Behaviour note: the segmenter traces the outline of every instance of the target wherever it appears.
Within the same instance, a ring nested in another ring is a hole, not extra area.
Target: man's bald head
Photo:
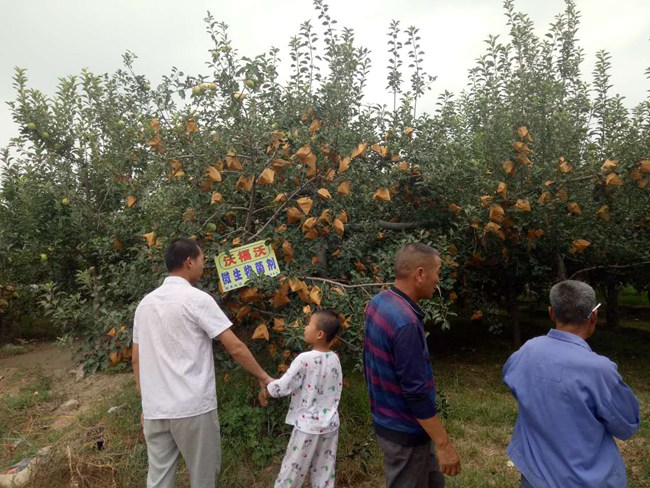
[[[395,276],[396,279],[404,279],[408,277],[418,268],[427,268],[431,266],[431,262],[434,257],[439,256],[439,252],[435,249],[423,243],[411,243],[406,245],[397,253],[394,266]]]

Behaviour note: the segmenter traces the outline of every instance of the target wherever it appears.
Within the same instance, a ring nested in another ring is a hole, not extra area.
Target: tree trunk
[[[317,252],[318,260],[317,267],[316,272],[317,270],[317,276],[326,277],[328,276],[328,247],[326,242],[321,242],[318,248],[318,254]]]
[[[456,312],[459,316],[465,309],[467,298],[465,292],[461,291],[458,295],[456,302]],[[650,296],[650,290],[649,292],[649,298]]]
[[[617,281],[609,280],[608,279],[606,287],[606,326],[609,328],[614,328],[619,326],[620,322],[619,297],[620,285]]]
[[[521,334],[519,318],[519,311],[517,299],[517,294],[512,283],[508,284],[507,306],[508,312],[511,320],[513,347],[518,350],[521,346]]]
[[[562,281],[567,279],[566,270],[562,255],[558,253],[556,256],[556,272],[558,280]]]
[[[513,348],[519,349],[522,343],[520,326],[519,319],[519,315],[518,304],[516,298],[515,298],[511,305],[510,309],[510,313],[512,325],[513,335]]]

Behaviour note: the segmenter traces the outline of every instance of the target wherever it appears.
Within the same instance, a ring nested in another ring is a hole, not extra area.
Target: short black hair
[[[324,332],[328,343],[329,343],[333,340],[340,330],[341,324],[338,314],[331,310],[324,309],[315,311],[312,317],[316,317],[316,328],[320,331]]]
[[[168,271],[171,272],[179,269],[188,258],[196,258],[200,255],[201,249],[197,242],[193,240],[185,238],[177,239],[171,242],[165,253],[165,263]]]
[[[409,276],[415,269],[429,263],[428,259],[433,256],[440,256],[439,252],[434,248],[423,243],[409,243],[402,247],[395,257],[394,270],[396,279],[405,278]]]

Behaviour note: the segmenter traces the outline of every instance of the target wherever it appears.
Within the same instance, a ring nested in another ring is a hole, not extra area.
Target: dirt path
[[[78,420],[107,395],[123,389],[132,378],[132,374],[100,374],[85,376],[72,356],[77,347],[61,347],[55,343],[39,343],[31,345],[28,352],[0,358],[0,405],[14,405],[0,410],[0,487],[22,486],[31,475],[32,466],[16,473],[7,472],[19,459],[28,460],[41,452],[39,459],[48,459],[47,453],[62,435],[70,439],[85,439],[90,435],[94,440],[97,435],[95,431],[102,432],[104,427],[81,425]],[[31,395],[43,395],[39,401],[30,402]]]
[[[46,369],[74,369],[76,365],[72,358],[72,349],[60,347],[53,343],[39,343],[34,346],[32,350],[21,354],[0,358],[0,370],[11,368],[29,368],[41,366]]]
[[[30,351],[12,356],[0,358],[0,398],[6,395],[15,395],[23,388],[31,384],[37,375],[43,375],[49,377],[52,382],[52,402],[62,403],[67,400],[75,400],[79,402],[79,406],[71,411],[64,410],[55,403],[51,406],[49,419],[53,420],[49,428],[57,430],[66,426],[73,422],[79,415],[88,410],[99,397],[108,392],[119,390],[132,378],[132,374],[118,374],[108,375],[100,374],[85,376],[81,374],[80,366],[73,360],[73,353],[75,346],[63,348],[54,343],[38,343]]]

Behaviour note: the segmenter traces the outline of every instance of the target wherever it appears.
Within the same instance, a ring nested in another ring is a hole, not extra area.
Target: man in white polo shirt
[[[221,464],[221,446],[218,416],[212,339],[218,339],[235,361],[256,377],[263,388],[273,380],[259,365],[245,344],[240,341],[230,329],[231,323],[210,295],[192,286],[202,277],[204,266],[204,255],[197,243],[189,238],[172,241],[165,254],[165,263],[170,274],[159,288],[145,296],[136,309],[133,332],[133,364],[137,387],[142,399],[144,433],[147,445],[149,465],[147,488],[173,488],[179,455],[183,456],[188,469],[192,488],[214,488]]]

